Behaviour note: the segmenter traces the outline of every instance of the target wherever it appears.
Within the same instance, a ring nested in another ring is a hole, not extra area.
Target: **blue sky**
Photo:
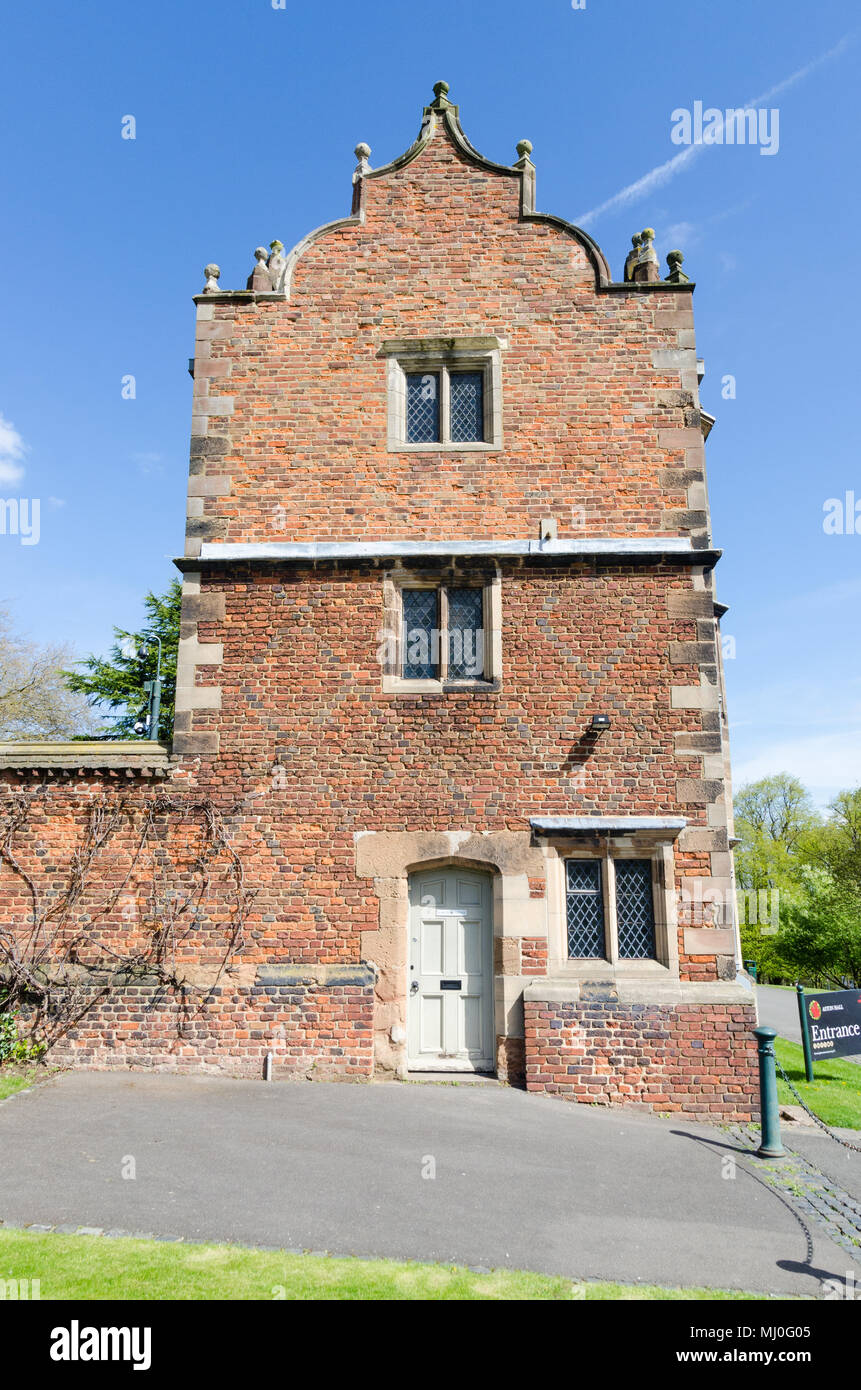
[[[575,11],[570,0],[442,0],[413,8],[400,0],[371,3],[230,0],[114,5],[48,3],[6,11],[0,73],[6,207],[1,232],[5,308],[0,370],[0,496],[41,498],[41,536],[37,546],[0,536],[0,600],[34,639],[70,642],[78,652],[107,650],[113,624],[136,625],[145,589],[166,587],[182,544],[190,407],[193,304],[207,260],[219,262],[225,288],[244,285],[256,246],[278,237],[289,247],[315,225],[348,212],[354,144],[367,140],[376,166],[411,144],[435,79],[446,78],[472,142],[492,159],[513,163],[518,138],[533,140],[540,209],[585,222],[619,278],[632,233],[653,225],[660,256],[678,245],[696,287],[698,350],[707,363],[702,402],[718,419],[707,448],[720,598],[732,606],[723,626],[737,648],[727,667],[736,782],[786,769],[802,777],[820,800],[861,781],[861,668],[858,661],[861,535],[823,532],[824,502],[861,490],[857,440],[858,109],[861,19],[849,0],[729,0],[712,4],[591,0]],[[672,112],[698,102],[722,110],[752,102],[779,110],[779,142],[770,156],[753,145],[713,145],[661,169],[686,150],[671,142]],[[136,140],[121,139],[122,117],[135,116]],[[136,377],[135,400],[120,396],[125,374]],[[721,396],[727,375],[735,377],[735,400]]]

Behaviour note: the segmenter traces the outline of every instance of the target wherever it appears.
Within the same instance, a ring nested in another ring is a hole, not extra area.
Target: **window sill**
[[[548,974],[558,979],[585,980],[592,982],[614,982],[620,979],[644,978],[673,980],[679,978],[666,965],[654,959],[635,959],[619,961],[615,964],[604,959],[577,958],[560,961],[552,960],[548,962]]]
[[[387,452],[440,454],[446,452],[451,453],[474,452],[499,452],[502,448],[502,442],[480,442],[407,443],[401,440],[389,439],[387,445]]]
[[[383,693],[390,695],[423,696],[433,695],[474,694],[490,695],[500,693],[502,683],[497,679],[470,681],[408,680],[399,677],[383,676]]]

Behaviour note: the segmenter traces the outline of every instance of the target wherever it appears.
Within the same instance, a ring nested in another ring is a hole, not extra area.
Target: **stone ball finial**
[[[517,143],[516,148],[517,152],[521,159],[530,155],[533,148],[532,142],[527,139],[522,139]]]
[[[219,287],[218,283],[221,273],[220,267],[217,264],[211,263],[205,266],[204,270],[205,280],[204,293],[210,293],[218,291]]]
[[[446,97],[450,89],[450,87],[448,83],[444,81],[439,81],[434,84],[433,90],[436,98]]]
[[[654,240],[655,232],[653,228],[644,228],[641,234],[641,237],[644,243]]]
[[[354,154],[361,160],[368,159],[371,153],[371,148],[366,142],[360,142],[355,148]]]
[[[669,251],[666,258],[669,271],[666,281],[678,284],[689,283],[689,278],[681,268],[684,261],[684,257],[681,251],[677,249]]]
[[[259,246],[254,253],[255,259],[259,262],[267,262],[269,253],[268,250],[265,246]]]
[[[270,251],[275,252],[281,252],[284,248],[283,243],[276,239],[269,243]]]

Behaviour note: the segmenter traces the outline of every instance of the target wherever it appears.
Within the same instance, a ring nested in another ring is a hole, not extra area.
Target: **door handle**
[[[410,993],[413,994],[417,993],[419,990],[419,980],[412,980],[410,988]]]

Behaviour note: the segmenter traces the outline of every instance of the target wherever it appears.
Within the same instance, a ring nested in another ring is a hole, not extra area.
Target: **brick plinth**
[[[525,1000],[526,1069],[527,1090],[593,1104],[642,1104],[653,1110],[692,1113],[710,1121],[749,1120],[758,1112],[756,1043],[750,1031],[757,1024],[753,1006],[716,1004],[680,1005],[628,1005],[617,1003]]]
[[[106,1069],[139,1068],[162,1072],[194,1072],[262,1079],[265,1055],[272,1052],[274,1079],[369,1080],[373,1070],[373,989],[369,973],[367,983],[335,986],[313,984],[257,985],[245,989],[226,987],[212,990],[202,1008],[198,998],[184,1003],[158,983],[118,986],[101,998],[93,987],[95,1001],[83,1020],[51,1050],[51,1063]]]

